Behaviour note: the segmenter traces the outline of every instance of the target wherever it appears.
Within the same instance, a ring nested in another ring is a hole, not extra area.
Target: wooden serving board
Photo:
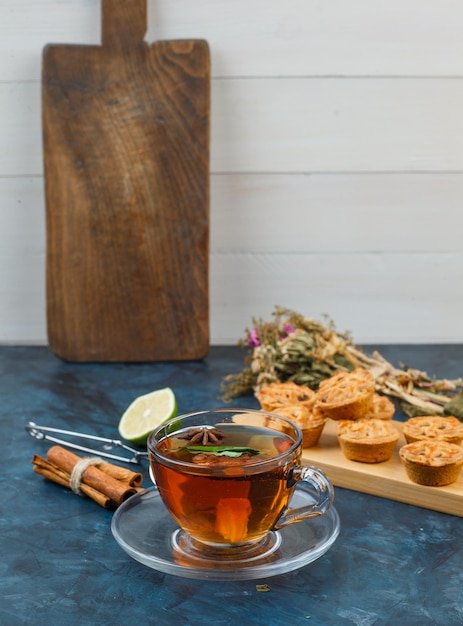
[[[450,485],[441,487],[432,487],[419,485],[409,480],[404,469],[399,457],[399,448],[406,443],[402,433],[402,423],[395,421],[393,422],[401,434],[400,438],[392,457],[386,462],[374,464],[361,463],[348,460],[342,452],[337,440],[336,433],[337,423],[328,419],[317,447],[303,449],[303,459],[306,464],[311,464],[323,470],[334,485],[410,504],[417,506],[463,517],[463,472],[456,482]]]
[[[204,357],[209,347],[208,257],[209,253],[209,151],[210,61],[208,44],[202,40],[161,41],[148,46],[143,39],[147,25],[146,0],[102,0],[102,46],[47,45],[43,53],[42,82],[43,148],[45,176],[47,253],[46,259],[48,339],[51,350],[69,361],[147,361],[197,359]]]

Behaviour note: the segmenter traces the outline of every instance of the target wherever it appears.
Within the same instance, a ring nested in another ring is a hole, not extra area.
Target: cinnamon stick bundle
[[[50,480],[89,497],[106,509],[115,509],[126,499],[140,490],[143,479],[143,474],[96,459],[90,459],[90,464],[86,465],[78,477],[78,484],[76,489],[75,469],[81,461],[87,461],[60,446],[54,446],[49,449],[46,460],[35,454],[32,461],[34,471]]]

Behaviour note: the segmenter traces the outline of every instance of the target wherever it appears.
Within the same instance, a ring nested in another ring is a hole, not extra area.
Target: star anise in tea
[[[217,444],[221,442],[224,436],[223,432],[215,428],[211,427],[202,427],[198,428],[193,428],[188,431],[184,434],[178,437],[182,439],[190,440],[192,444],[208,445],[209,444]]]

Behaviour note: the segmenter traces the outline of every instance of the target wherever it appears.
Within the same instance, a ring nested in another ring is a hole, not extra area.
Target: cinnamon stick
[[[107,496],[118,505],[130,496],[136,493],[135,489],[117,480],[106,474],[94,466],[90,466],[83,472],[82,479],[83,483],[92,487]],[[80,457],[65,449],[60,446],[54,446],[48,450],[47,459],[70,475],[71,475],[76,464],[81,460]]]
[[[51,463],[35,454],[33,459],[34,471],[39,474],[52,481],[65,487],[70,488],[70,476]],[[83,483],[82,483],[80,488],[83,493],[104,508],[109,509],[115,508],[114,504],[108,497],[89,486]]]
[[[133,487],[140,487],[143,481],[143,477],[141,473],[132,471],[126,468],[106,462],[102,462],[97,466],[100,470],[118,480],[126,483]]]
[[[130,496],[142,490],[141,485],[143,478],[142,474],[106,462],[102,462],[97,465],[92,464],[85,468],[80,478],[79,490],[105,508],[116,508]],[[71,477],[76,464],[83,459],[60,446],[54,446],[48,450],[47,460],[35,455],[32,461],[35,472],[53,481],[71,489]]]

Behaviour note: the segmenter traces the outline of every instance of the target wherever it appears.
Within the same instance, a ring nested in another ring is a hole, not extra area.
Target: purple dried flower
[[[248,340],[248,344],[255,347],[262,345],[258,337],[257,329],[253,328],[249,333]]]
[[[292,324],[286,323],[283,328],[286,334],[289,335],[294,333],[295,331],[296,333],[296,328],[291,325]]]

